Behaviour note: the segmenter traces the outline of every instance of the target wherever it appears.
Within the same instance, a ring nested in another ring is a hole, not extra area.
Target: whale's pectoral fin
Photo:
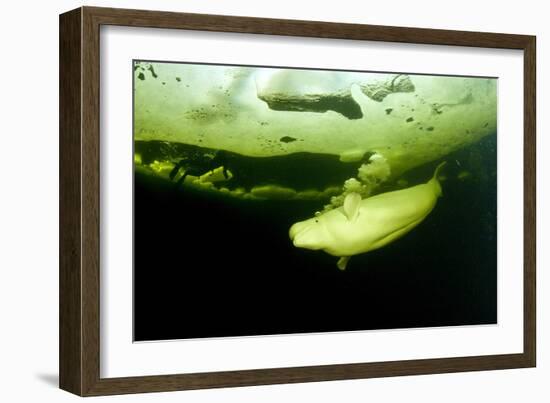
[[[350,256],[345,256],[347,257],[342,257],[338,260],[337,265],[338,268],[343,271],[345,270],[348,263],[350,259]]]
[[[359,210],[361,202],[361,196],[357,193],[349,193],[345,198],[343,207],[344,213],[349,221],[354,221],[357,217],[359,213]]]

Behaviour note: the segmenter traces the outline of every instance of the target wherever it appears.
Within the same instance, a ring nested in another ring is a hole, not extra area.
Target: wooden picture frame
[[[60,319],[60,388],[81,396],[104,395],[319,381],[533,367],[536,362],[535,258],[536,254],[535,227],[536,179],[535,143],[536,79],[535,72],[536,48],[534,36],[319,22],[103,8],[82,7],[60,15]],[[314,366],[115,378],[100,378],[100,285],[99,266],[100,226],[99,117],[100,29],[104,25],[212,31],[223,33],[244,33],[409,43],[524,50],[524,134],[524,192],[523,299],[523,353]]]

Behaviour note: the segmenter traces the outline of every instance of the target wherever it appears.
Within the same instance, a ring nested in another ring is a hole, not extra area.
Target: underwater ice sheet
[[[249,156],[267,156],[302,152],[327,153],[339,156],[369,152],[380,152],[388,160],[395,175],[439,158],[496,132],[496,79],[482,78],[370,73],[263,68],[170,63],[152,63],[142,62],[137,64],[135,84],[135,139],[167,141],[227,150]]]
[[[136,340],[149,340],[478,324],[496,323],[496,174],[497,78],[433,76],[399,73],[358,72],[134,61],[134,157],[135,179],[134,216],[134,320]],[[445,163],[436,176],[435,166]],[[253,314],[259,306],[262,316]]]

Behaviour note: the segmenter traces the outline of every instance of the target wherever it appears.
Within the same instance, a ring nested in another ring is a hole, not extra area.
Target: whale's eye
[[[315,219],[315,222],[318,223],[319,222],[318,219]]]

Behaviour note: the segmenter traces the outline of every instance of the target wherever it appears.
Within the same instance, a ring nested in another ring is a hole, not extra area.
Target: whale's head
[[[323,219],[323,217],[315,217],[310,219],[296,223],[290,228],[289,233],[290,238],[296,247],[314,250],[324,249],[329,243],[329,234]]]

